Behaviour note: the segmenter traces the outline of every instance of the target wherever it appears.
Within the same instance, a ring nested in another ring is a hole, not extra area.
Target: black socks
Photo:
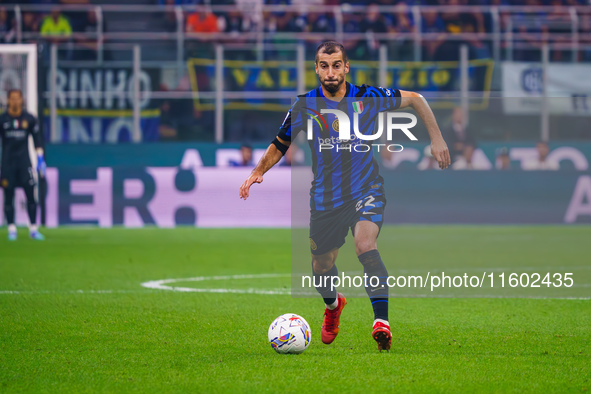
[[[338,270],[335,263],[332,268],[323,274],[318,274],[314,271],[314,277],[313,279],[314,285],[319,294],[322,296],[326,305],[330,305],[334,303],[337,297],[337,293],[336,289],[331,289],[331,277],[338,276]]]
[[[375,319],[379,319],[388,320],[388,290],[387,281],[388,273],[386,268],[380,257],[378,250],[374,249],[359,255],[358,258],[364,268],[364,272],[367,276],[367,285],[365,289],[370,299],[374,311]],[[371,280],[372,277],[376,277],[380,280],[375,279]]]

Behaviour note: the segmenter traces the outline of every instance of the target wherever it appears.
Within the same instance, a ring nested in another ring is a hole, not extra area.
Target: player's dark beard
[[[337,79],[329,80],[325,80],[327,79],[321,80],[322,87],[323,86],[329,93],[333,94],[337,92],[340,88],[344,80],[344,78],[338,78],[337,76]],[[338,83],[326,83],[329,82],[333,82],[335,81]]]

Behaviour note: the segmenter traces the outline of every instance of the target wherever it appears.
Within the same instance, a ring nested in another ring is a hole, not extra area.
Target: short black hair
[[[323,52],[330,55],[339,51],[342,53],[343,62],[346,63],[348,62],[346,51],[344,47],[341,43],[335,41],[329,40],[330,41],[325,41],[318,45],[315,56],[315,63],[318,63],[319,57],[319,52]]]
[[[14,89],[9,89],[7,93],[7,97],[10,97],[11,94],[17,92],[19,93],[22,98],[23,94],[21,89],[20,89],[12,88]]]

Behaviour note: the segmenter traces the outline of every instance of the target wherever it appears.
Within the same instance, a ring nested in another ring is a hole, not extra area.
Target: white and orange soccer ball
[[[270,344],[277,353],[284,354],[298,354],[304,352],[309,345],[311,340],[311,330],[309,325],[304,318],[296,314],[288,313],[277,317],[270,325],[268,333],[268,339]]]

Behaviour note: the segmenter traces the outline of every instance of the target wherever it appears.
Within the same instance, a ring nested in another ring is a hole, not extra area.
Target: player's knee
[[[377,249],[377,245],[375,240],[366,238],[361,238],[363,239],[359,239],[355,240],[355,247],[357,255],[360,255],[371,250]]]
[[[330,270],[334,265],[334,260],[330,254],[330,253],[326,254],[317,256],[313,256],[312,261],[313,271],[317,274],[323,274]]]

